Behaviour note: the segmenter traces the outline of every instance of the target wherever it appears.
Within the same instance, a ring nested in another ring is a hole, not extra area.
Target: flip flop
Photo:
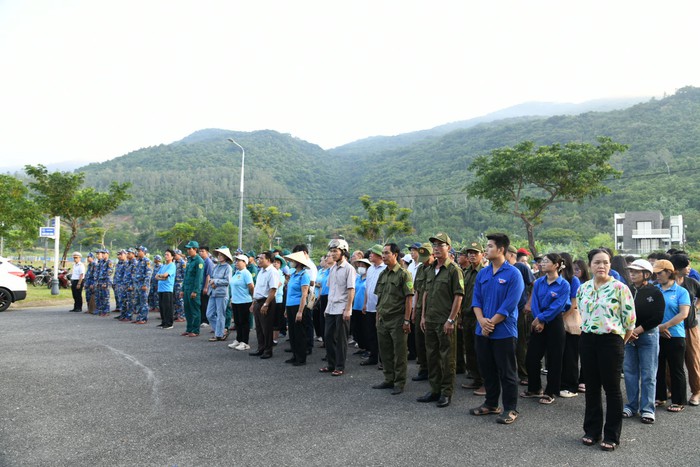
[[[554,397],[545,394],[539,399],[539,403],[545,405],[549,405],[555,402],[555,401]]]
[[[582,444],[583,444],[587,446],[592,446],[596,444],[597,442],[597,440],[591,436],[590,436],[587,435],[581,438]]]
[[[667,411],[676,413],[681,412],[685,409],[685,406],[683,405],[677,404],[673,404],[668,407],[667,406]]]
[[[544,396],[543,392],[535,392],[525,391],[521,393],[520,392],[520,397],[525,398],[540,398]]]
[[[604,441],[600,443],[600,446],[603,451],[614,451],[617,446],[617,444],[613,442]]]
[[[502,408],[498,407],[490,407],[485,405],[481,405],[481,406],[474,408],[469,411],[472,415],[478,416],[487,415],[500,415],[502,412]]]
[[[335,370],[330,374],[333,376],[342,376],[344,373],[344,371],[342,370]]]
[[[327,367],[324,367],[319,369],[319,372],[324,373],[330,373],[334,371],[334,370]]]

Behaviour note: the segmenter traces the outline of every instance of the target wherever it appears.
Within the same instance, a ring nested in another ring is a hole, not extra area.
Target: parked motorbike
[[[58,269],[58,280],[60,288],[71,288],[70,274],[67,269]],[[48,288],[51,288],[53,277],[53,271],[49,269],[50,275],[49,273],[48,281],[46,284]]]

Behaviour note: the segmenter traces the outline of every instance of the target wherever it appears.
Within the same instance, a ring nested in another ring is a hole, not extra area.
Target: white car
[[[27,294],[27,286],[24,273],[21,269],[10,263],[8,259],[0,256],[0,312],[5,311],[13,302],[25,299]]]

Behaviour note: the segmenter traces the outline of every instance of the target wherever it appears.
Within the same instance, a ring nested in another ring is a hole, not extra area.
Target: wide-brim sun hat
[[[288,261],[293,261],[297,263],[301,264],[305,267],[310,269],[314,266],[311,260],[307,258],[303,252],[299,251],[299,252],[292,253],[283,257]]]
[[[228,247],[224,246],[214,249],[214,253],[219,253],[224,255],[224,256],[228,258],[229,262],[233,262],[233,257]]]

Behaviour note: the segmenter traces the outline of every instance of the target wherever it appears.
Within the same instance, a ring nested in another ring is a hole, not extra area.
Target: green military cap
[[[185,245],[185,248],[193,248],[197,249],[199,248],[199,244],[197,241],[191,240]]]
[[[451,246],[451,240],[449,236],[445,233],[441,232],[430,238],[429,239],[430,242],[440,242],[445,243]]]
[[[469,243],[460,250],[461,255],[462,254],[466,254],[470,251],[475,251],[481,253],[485,252],[484,251],[483,247],[479,242],[475,241]]]
[[[254,250],[251,250],[246,253],[248,257],[256,257],[256,254]]]
[[[378,255],[381,255],[383,250],[383,249],[382,245],[376,244],[369,249],[369,251]]]
[[[510,245],[508,248],[508,252],[510,253],[517,254],[517,250],[514,246]]]
[[[418,253],[418,261],[421,262],[425,262],[433,253],[432,245],[429,243],[423,243],[420,248],[417,249]]]

